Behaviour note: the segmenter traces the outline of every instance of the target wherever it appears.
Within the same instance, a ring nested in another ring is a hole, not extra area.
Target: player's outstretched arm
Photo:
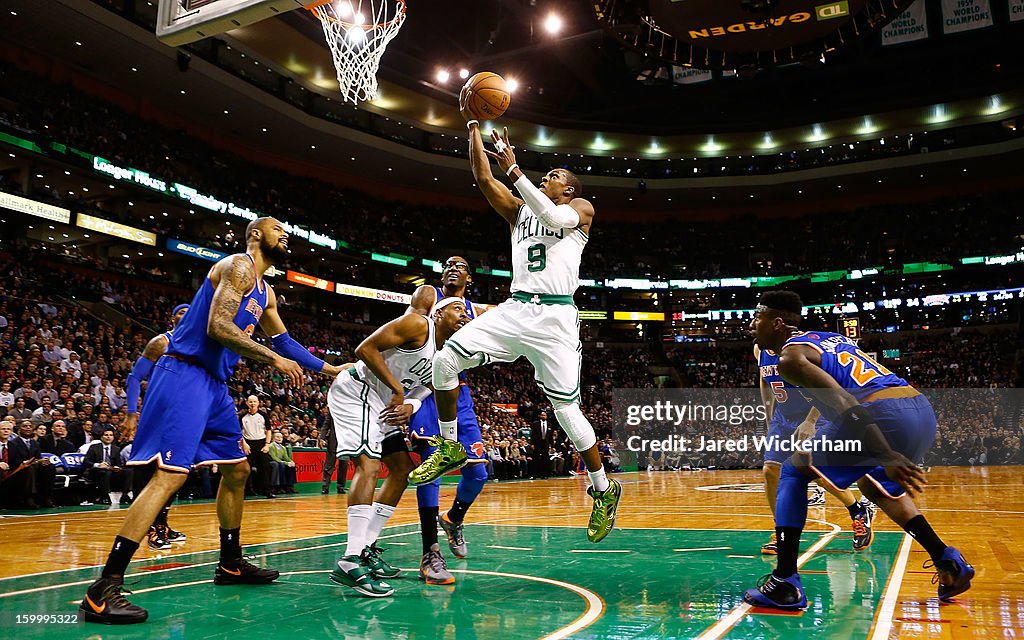
[[[515,197],[509,188],[495,178],[491,171],[488,153],[484,147],[478,124],[470,123],[468,127],[470,144],[469,153],[471,166],[475,181],[490,205],[509,223],[510,227],[515,224],[519,209],[523,201]]]
[[[266,347],[253,340],[235,324],[234,319],[239,309],[243,297],[255,284],[255,275],[250,260],[242,255],[233,255],[217,264],[210,280],[216,280],[207,327],[208,336],[240,355],[261,362],[268,363],[287,375],[293,384],[297,386],[302,384],[302,371],[298,364],[291,360],[281,357]]]
[[[160,334],[151,339],[144,349],[142,354],[135,363],[132,370],[126,379],[126,406],[127,414],[126,425],[133,433],[138,421],[138,402],[141,392],[141,382],[149,377],[156,362],[166,351],[168,344],[166,335]]]
[[[295,361],[303,368],[315,372],[335,376],[342,371],[342,367],[331,365],[311,354],[308,350],[290,336],[278,312],[276,294],[271,286],[267,285],[267,306],[260,320],[260,327],[271,339],[272,350],[278,354]]]

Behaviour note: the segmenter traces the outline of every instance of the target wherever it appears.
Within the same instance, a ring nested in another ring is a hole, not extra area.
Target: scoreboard
[[[837,332],[844,336],[853,340],[859,340],[861,337],[861,325],[858,317],[846,317],[838,320],[837,323]]]

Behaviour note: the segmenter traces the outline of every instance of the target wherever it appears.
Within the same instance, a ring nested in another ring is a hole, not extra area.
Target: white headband
[[[446,297],[436,302],[431,310],[430,315],[432,317],[436,316],[439,311],[451,304],[456,302],[465,304],[464,298],[459,297]]]

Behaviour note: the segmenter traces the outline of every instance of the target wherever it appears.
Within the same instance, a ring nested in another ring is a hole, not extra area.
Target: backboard
[[[156,34],[161,41],[172,46],[178,46],[260,21],[288,11],[301,8],[312,0],[159,0],[159,7]]]

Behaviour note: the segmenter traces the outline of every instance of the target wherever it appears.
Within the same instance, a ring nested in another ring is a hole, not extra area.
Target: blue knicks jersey
[[[192,301],[188,310],[179,322],[172,335],[167,353],[197,360],[214,378],[226,382],[231,376],[240,356],[207,335],[207,326],[214,289],[208,274]],[[258,275],[253,288],[243,296],[234,318],[235,325],[245,333],[251,337],[267,304],[267,286]],[[245,254],[248,260],[252,263],[252,255]]]
[[[783,349],[791,345],[808,345],[821,354],[821,368],[859,401],[885,388],[909,386],[907,382],[878,363],[858,348],[852,340],[840,334],[825,332],[802,332],[791,337],[784,345]],[[833,415],[834,411],[829,410],[827,415]],[[826,408],[818,407],[825,414]]]
[[[471,301],[465,298],[462,298],[465,306],[467,316],[471,319],[475,319],[475,313]],[[434,288],[436,296],[435,303],[445,298],[442,288],[435,285]]]
[[[812,407],[811,403],[800,393],[798,388],[783,380],[778,371],[779,355],[766,349],[760,349],[758,363],[760,376],[771,391],[775,399],[774,409],[771,418],[771,424],[779,424],[795,429],[806,418]]]

